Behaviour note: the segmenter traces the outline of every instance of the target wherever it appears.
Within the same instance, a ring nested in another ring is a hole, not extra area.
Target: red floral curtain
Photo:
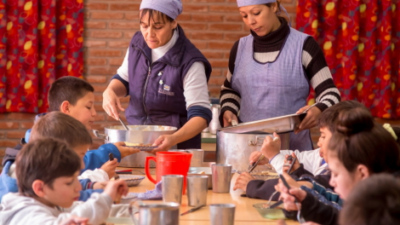
[[[369,107],[374,116],[382,118],[400,118],[400,81],[399,77],[400,71],[400,0],[298,0],[296,23],[297,29],[313,36],[321,46],[336,83],[340,91],[343,100],[356,99]]]
[[[47,111],[47,91],[54,80],[62,76],[72,76],[81,77],[83,73],[83,0],[0,0],[0,112],[23,112],[38,113]]]

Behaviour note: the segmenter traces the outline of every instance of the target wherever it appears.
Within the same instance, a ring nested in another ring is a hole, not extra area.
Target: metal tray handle
[[[104,139],[105,141],[109,141],[109,136],[105,134],[101,134],[98,130],[93,129],[93,131],[92,129],[93,133],[97,138]]]

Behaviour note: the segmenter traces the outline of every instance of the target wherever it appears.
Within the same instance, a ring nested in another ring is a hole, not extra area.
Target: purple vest
[[[181,27],[178,24],[179,37],[174,46],[162,57],[151,64],[151,50],[147,45],[141,33],[137,32],[132,39],[129,48],[128,64],[129,82],[129,90],[130,102],[126,112],[126,117],[129,123],[133,125],[165,125],[180,128],[187,122],[187,115],[186,104],[184,95],[183,82],[186,74],[194,62],[204,62],[206,74],[208,82],[211,72],[211,65],[198,49],[187,39]],[[201,133],[193,138],[178,144],[178,149],[201,148]]]

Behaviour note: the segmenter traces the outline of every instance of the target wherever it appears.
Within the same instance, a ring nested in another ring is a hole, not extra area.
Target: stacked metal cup
[[[213,192],[218,193],[229,193],[230,189],[231,178],[232,172],[232,166],[228,164],[213,164],[212,166],[211,164],[212,172],[212,186]]]
[[[181,204],[182,197],[183,181],[183,175],[166,175],[162,176],[162,191],[163,201],[164,203],[171,202]]]
[[[203,205],[204,207],[207,203],[207,199],[208,183],[208,176],[201,176],[196,175],[192,176],[188,176],[187,179],[187,187],[188,205],[191,206],[195,207]]]

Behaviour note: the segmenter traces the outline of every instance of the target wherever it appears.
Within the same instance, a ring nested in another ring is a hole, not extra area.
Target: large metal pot
[[[176,127],[151,125],[128,125],[129,130],[125,130],[124,126],[113,126],[105,128],[105,134],[101,134],[95,130],[93,131],[97,137],[105,139],[105,143],[113,143],[122,141],[131,143],[146,144],[154,143],[157,138],[162,135],[173,134],[177,129]],[[139,153],[124,157],[120,162],[119,166],[124,167],[137,167],[144,168],[146,156],[152,156],[144,151]],[[155,163],[151,162],[150,166],[155,168]],[[176,149],[176,146],[173,146],[172,149]]]
[[[262,145],[263,141],[267,135],[273,137],[272,134],[261,132],[244,133],[242,134],[234,133],[230,133],[220,130],[217,133],[217,150],[216,148],[217,163],[222,164],[231,164],[233,169],[239,171],[247,171],[249,164],[249,158],[252,152],[260,150]],[[281,149],[289,149],[290,132],[285,133],[281,133],[279,134],[282,144]],[[269,168],[265,166],[256,166],[255,172],[265,170]]]

